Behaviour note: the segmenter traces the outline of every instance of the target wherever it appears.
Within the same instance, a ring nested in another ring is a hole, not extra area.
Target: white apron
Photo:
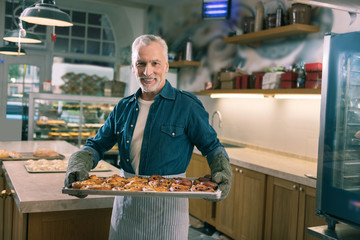
[[[187,198],[157,197],[150,197],[116,196],[114,202],[111,220],[109,239],[112,240],[140,240],[144,239],[149,240],[183,240],[188,239],[189,217],[189,204]],[[164,176],[165,178],[181,177],[185,177],[185,174]],[[125,173],[125,177],[131,177],[135,174]]]

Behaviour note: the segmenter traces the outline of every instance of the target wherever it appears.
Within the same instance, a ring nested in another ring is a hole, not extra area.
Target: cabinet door
[[[234,210],[237,203],[236,202],[236,195],[235,193],[238,187],[236,180],[236,176],[237,174],[236,169],[239,169],[235,166],[231,166],[232,168],[233,177],[232,184],[230,191],[227,197],[223,200],[217,203],[216,208],[216,227],[218,230],[231,237],[234,238],[235,234],[235,230],[234,232],[235,227],[234,222],[235,214]]]
[[[188,177],[197,178],[203,176],[207,175],[205,174],[210,174],[210,170],[205,157],[202,156],[197,154],[193,154],[189,165],[186,171],[187,178]],[[208,213],[212,210],[211,209],[207,210],[209,205],[211,206],[212,203],[207,201],[208,200],[200,199],[189,199],[189,211],[191,215],[197,218],[202,221],[206,221],[207,215],[212,218],[211,213]]]
[[[298,240],[314,240],[318,239],[316,238],[311,235],[307,233],[307,228],[310,227],[316,226],[327,225],[325,218],[320,217],[315,214],[316,213],[315,208],[315,201],[316,189],[310,187],[304,186],[300,186],[299,190],[300,190],[299,208],[298,231]]]
[[[299,190],[298,192],[299,185],[292,182],[270,176],[269,175],[267,183],[266,213],[265,220],[265,232],[264,239],[281,240],[285,240],[296,239],[297,233],[298,210],[299,200]]]
[[[234,228],[236,239],[247,240],[259,240],[263,239],[263,231],[265,211],[265,203],[266,181],[266,175],[264,174],[249,170],[240,168],[235,168],[235,181],[232,185],[236,185],[235,198],[235,226]]]

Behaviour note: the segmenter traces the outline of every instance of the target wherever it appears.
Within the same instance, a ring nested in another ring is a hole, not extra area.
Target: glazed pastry
[[[214,192],[215,190],[213,188],[206,186],[202,184],[198,184],[193,186],[192,187],[192,191],[201,192]]]

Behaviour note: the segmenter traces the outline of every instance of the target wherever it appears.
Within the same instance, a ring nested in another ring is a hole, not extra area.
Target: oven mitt
[[[64,183],[65,187],[71,187],[72,182],[81,181],[87,179],[89,176],[89,172],[93,166],[93,162],[92,155],[89,151],[81,150],[72,154],[70,157]],[[79,198],[84,198],[88,195],[70,194],[69,195],[75,196]]]
[[[211,171],[212,181],[218,184],[218,189],[222,191],[221,196],[219,199],[208,199],[206,200],[215,201],[220,201],[224,199],[225,199],[229,192],[231,187],[232,177],[232,170],[229,161],[223,154],[220,154],[215,157],[210,166]]]

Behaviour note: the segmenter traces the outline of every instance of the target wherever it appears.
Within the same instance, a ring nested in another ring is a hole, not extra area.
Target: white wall
[[[202,96],[198,95],[198,97],[203,103],[210,116],[210,123],[213,112],[217,110],[221,111],[223,122],[222,129],[219,129],[216,115],[214,119],[214,127],[220,138],[225,138],[253,145],[285,152],[316,158],[318,151],[318,142],[320,122],[320,100],[309,100],[305,99],[293,100],[275,99],[271,98],[259,99],[212,99],[208,96]]]

